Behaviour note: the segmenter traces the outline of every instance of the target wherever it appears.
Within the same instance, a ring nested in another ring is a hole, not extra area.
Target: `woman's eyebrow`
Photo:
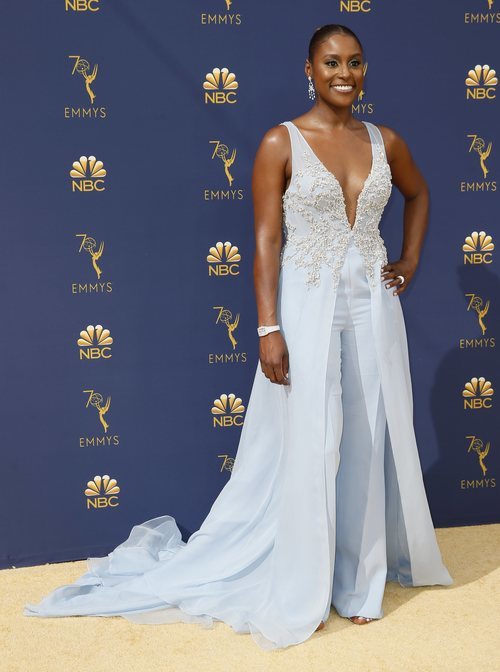
[[[331,57],[339,58],[339,55],[335,54],[326,54],[322,58]],[[361,52],[357,52],[353,54],[348,58],[351,58],[355,56],[361,56]]]

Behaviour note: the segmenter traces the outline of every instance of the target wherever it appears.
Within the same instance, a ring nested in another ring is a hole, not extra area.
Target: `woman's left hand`
[[[381,272],[381,279],[388,291],[393,287],[397,288],[393,290],[393,294],[398,295],[405,291],[415,272],[418,264],[408,260],[401,259],[394,262],[390,262],[382,267]],[[396,277],[400,275],[406,280],[402,283],[400,278]]]

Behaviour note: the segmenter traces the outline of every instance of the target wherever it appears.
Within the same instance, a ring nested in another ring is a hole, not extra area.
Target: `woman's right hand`
[[[260,344],[260,358],[261,368],[266,377],[273,383],[288,385],[289,383],[288,377],[289,369],[289,355],[286,343],[284,338],[280,331],[275,331],[259,338]]]

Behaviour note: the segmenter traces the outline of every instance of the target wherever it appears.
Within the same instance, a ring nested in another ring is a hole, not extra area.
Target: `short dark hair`
[[[343,34],[352,36],[359,44],[362,54],[364,55],[362,44],[356,34],[348,27],[341,24],[326,24],[316,29],[313,34],[309,42],[308,57],[309,61],[312,63],[314,55],[320,43],[322,42],[331,35],[336,34]]]

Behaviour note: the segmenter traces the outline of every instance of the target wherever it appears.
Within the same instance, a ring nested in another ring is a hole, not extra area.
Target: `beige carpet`
[[[225,623],[217,622],[211,631],[195,624],[137,625],[122,618],[76,617],[45,619],[22,616],[24,602],[35,602],[52,589],[75,579],[86,571],[85,561],[0,570],[1,605],[0,610],[0,672],[248,672],[427,672],[497,672],[500,667],[500,525],[483,526],[438,529],[437,533],[444,560],[456,583],[448,587],[404,588],[393,583],[387,584],[384,602],[384,618],[360,627],[338,616],[333,609],[325,629],[299,645],[272,652],[261,651],[249,635],[235,633]]]

